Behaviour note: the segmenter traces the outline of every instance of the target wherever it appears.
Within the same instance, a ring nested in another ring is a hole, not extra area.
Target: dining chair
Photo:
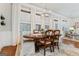
[[[51,45],[53,48],[53,53],[54,51],[54,30],[47,30],[47,35],[50,39],[51,41]]]
[[[59,50],[59,40],[60,34],[60,30],[54,30],[54,46],[57,46]]]
[[[46,48],[49,47],[50,48],[50,52],[52,52],[51,46],[52,48],[51,42],[52,42],[50,34],[51,36],[53,32],[52,30],[47,30],[46,32],[45,30],[45,34],[43,39],[41,41],[40,39],[41,46],[44,50],[44,57],[46,54]]]

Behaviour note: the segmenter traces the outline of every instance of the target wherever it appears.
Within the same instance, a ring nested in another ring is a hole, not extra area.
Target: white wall
[[[0,3],[0,17],[2,14],[5,18],[5,21],[6,25],[5,26],[1,26],[0,24],[0,47],[7,46],[7,45],[11,45],[12,41],[12,32],[11,34],[12,30],[12,26],[11,15],[11,4],[7,3]],[[0,21],[1,23],[1,18]]]
[[[11,19],[11,4],[7,3],[0,3],[0,17],[2,14],[5,18],[5,21],[6,25],[5,26],[1,26],[0,24],[0,31],[11,31],[12,24]],[[1,19],[0,21],[1,23]]]
[[[10,31],[3,31],[1,32],[0,30],[0,48],[4,47],[5,46],[11,45],[12,43],[12,39],[11,35],[12,35]]]

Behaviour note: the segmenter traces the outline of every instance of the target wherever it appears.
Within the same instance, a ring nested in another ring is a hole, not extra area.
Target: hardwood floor
[[[3,47],[1,50],[1,53],[7,56],[15,56],[16,51],[16,47],[18,46],[5,46],[7,47]]]

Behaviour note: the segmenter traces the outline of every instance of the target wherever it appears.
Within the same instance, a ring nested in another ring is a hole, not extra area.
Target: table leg
[[[39,52],[39,48],[37,44],[37,42],[35,42],[35,52]]]

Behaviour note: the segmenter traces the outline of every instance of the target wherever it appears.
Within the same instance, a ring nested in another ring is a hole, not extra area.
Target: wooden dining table
[[[38,44],[40,39],[45,39],[46,37],[51,37],[54,38],[54,36],[53,35],[42,35],[42,34],[23,35],[24,38],[28,38],[29,41],[31,39],[34,41],[34,45],[35,45],[35,52],[39,52],[39,47]],[[57,36],[61,36],[61,35],[57,35]],[[56,35],[55,35],[56,36]]]
[[[38,44],[40,39],[44,39],[46,37],[41,34],[34,34],[32,35],[25,35],[23,36],[24,38],[33,39],[35,47],[35,52],[39,52],[39,49]]]

